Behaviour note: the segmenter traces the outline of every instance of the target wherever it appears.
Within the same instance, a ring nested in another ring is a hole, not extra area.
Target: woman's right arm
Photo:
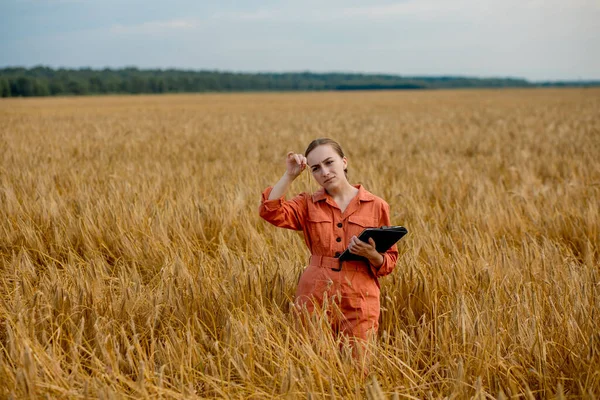
[[[277,199],[285,195],[291,184],[302,172],[306,167],[306,158],[301,154],[295,154],[292,152],[288,152],[286,160],[286,172],[274,186],[269,196],[268,200],[272,200]]]
[[[285,195],[291,184],[302,172],[306,167],[306,158],[302,155],[291,152],[287,154],[286,163],[286,172],[274,186],[268,188],[263,192],[261,204],[259,211],[261,217],[275,226],[298,230],[302,229],[306,207],[306,199],[302,194],[288,201],[285,201]]]

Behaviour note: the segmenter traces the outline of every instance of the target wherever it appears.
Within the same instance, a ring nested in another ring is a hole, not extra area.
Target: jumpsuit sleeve
[[[398,251],[395,243],[391,248],[386,251],[383,255],[384,260],[382,265],[380,267],[376,267],[371,264],[370,267],[373,273],[378,277],[388,275],[394,270],[398,256]],[[389,205],[385,201],[382,205],[381,213],[380,222],[379,226],[391,226],[390,219]]]
[[[296,230],[302,230],[307,208],[306,199],[306,195],[303,193],[290,200],[285,200],[285,195],[277,199],[268,200],[269,195],[272,191],[272,187],[268,187],[262,194],[261,204],[259,208],[259,215],[265,220],[278,227]]]

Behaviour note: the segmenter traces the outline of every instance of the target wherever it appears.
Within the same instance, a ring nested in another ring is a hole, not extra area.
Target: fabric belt
[[[340,261],[339,258],[333,257],[322,256],[314,255],[310,255],[310,266],[320,267],[325,268],[329,268],[336,271],[340,271],[342,269],[346,269],[359,271],[360,270],[369,270],[369,264],[365,261]]]

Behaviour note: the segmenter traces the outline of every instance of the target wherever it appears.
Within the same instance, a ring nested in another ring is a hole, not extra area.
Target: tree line
[[[55,69],[43,66],[33,68],[11,67],[0,69],[0,97],[59,96],[64,95],[141,94],[217,92],[270,91],[324,91],[419,89],[526,87],[543,86],[599,86],[600,82],[547,82],[534,84],[524,79],[506,78],[479,78],[444,76],[436,77],[405,77],[394,75],[374,74],[326,73],[301,72],[297,73],[239,73],[216,71],[165,69],[140,69],[133,67],[114,69],[93,69],[89,68],[73,69]]]

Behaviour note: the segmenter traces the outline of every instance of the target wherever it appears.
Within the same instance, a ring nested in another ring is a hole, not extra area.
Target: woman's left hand
[[[383,255],[377,252],[374,239],[370,238],[368,243],[360,240],[355,236],[353,236],[350,241],[348,248],[351,253],[367,258],[372,265],[376,267],[380,267],[384,262]]]

